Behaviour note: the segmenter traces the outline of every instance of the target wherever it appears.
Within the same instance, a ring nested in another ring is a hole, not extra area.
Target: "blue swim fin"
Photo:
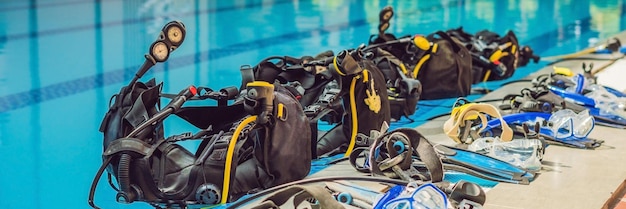
[[[477,173],[467,173],[473,175],[478,173],[477,177],[479,177],[491,180],[502,182],[522,184],[527,184],[535,178],[536,174],[532,172],[513,165],[507,162],[482,154],[462,149],[439,144],[434,146],[435,149],[440,156],[444,165],[444,169],[457,170],[455,171],[466,172],[468,169]]]

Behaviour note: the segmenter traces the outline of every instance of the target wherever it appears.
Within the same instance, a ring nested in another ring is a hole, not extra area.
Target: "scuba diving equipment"
[[[111,101],[116,100],[109,108],[100,126],[99,131],[104,133],[104,149],[106,149],[108,144],[115,139],[125,137],[131,130],[135,128],[150,115],[156,114],[157,110],[155,106],[160,101],[153,99],[159,94],[162,84],[157,84],[153,79],[145,83],[137,82],[149,69],[157,63],[166,61],[170,53],[177,49],[184,40],[185,36],[185,27],[183,23],[178,21],[171,21],[163,27],[158,38],[151,44],[149,53],[144,55],[145,60],[129,84],[121,88],[120,92],[111,97]],[[143,138],[150,138],[154,140],[162,137],[163,132],[159,124],[153,124],[155,132],[138,134]],[[140,102],[135,105],[134,102]]]
[[[355,149],[350,155],[350,163],[357,171],[362,172],[371,173],[373,176],[382,175],[393,178],[399,178],[407,181],[420,180],[424,181],[441,182],[444,175],[441,161],[437,156],[432,144],[414,129],[400,128],[375,137],[373,143],[367,148],[364,147]],[[426,173],[417,170],[412,166],[413,158],[413,154],[417,155],[428,169]],[[357,160],[363,153],[370,153],[367,157],[364,165],[357,165]],[[398,145],[403,148],[407,150],[399,149]]]
[[[503,99],[503,104],[498,107],[502,110],[508,110],[512,113],[529,112],[540,112],[549,113],[563,109],[570,109],[576,112],[580,112],[586,110],[587,108],[571,101],[563,98],[548,89],[544,89],[543,87],[533,89],[525,88],[520,91],[520,94],[512,94],[506,95]]]
[[[589,80],[585,78],[584,74],[577,74],[571,79],[562,75],[554,74],[546,74],[539,76],[533,80],[533,85],[538,88],[544,88],[548,89],[552,92],[565,100],[587,109],[589,109],[589,113],[594,116],[597,124],[613,127],[622,128],[626,128],[626,102],[623,98],[616,96],[615,90],[609,90],[602,86],[595,84],[591,84]],[[567,108],[572,109],[576,112],[580,111],[573,108],[568,103]]]
[[[327,71],[327,67],[334,58],[332,50],[321,53],[314,57],[306,56],[298,58],[287,56],[272,56],[264,59],[253,67],[246,66],[242,66],[242,75],[250,80],[259,80],[278,84],[282,86],[293,94],[301,105],[305,114],[310,121],[311,135],[311,153],[313,158],[317,157],[318,121],[326,121],[330,123],[339,123],[344,113],[339,96],[339,87],[331,72]]]
[[[544,144],[538,139],[525,137],[524,139],[514,139],[513,131],[503,119],[495,106],[484,103],[471,103],[461,98],[456,103],[452,111],[451,116],[444,124],[444,132],[457,143],[469,144],[468,150],[480,153],[511,163],[512,165],[531,170],[537,170],[542,167],[539,161],[542,159]],[[488,116],[494,117],[502,122],[500,136],[492,135],[488,137],[482,137],[477,134],[487,129]]]
[[[393,40],[397,39],[392,34],[388,34],[384,32],[390,27],[390,21],[393,16],[394,12],[392,7],[390,6],[386,6],[380,11],[379,16],[378,37],[379,37],[385,40]],[[370,41],[371,39],[373,37],[370,37]]]
[[[385,78],[383,74],[369,59],[364,57],[363,47],[357,49],[342,52],[335,57],[330,50],[314,57],[295,58],[286,56],[282,57],[275,56],[264,59],[254,68],[254,79],[279,83],[292,91],[297,97],[311,123],[312,134],[311,139],[318,142],[313,144],[312,153],[314,157],[337,152],[350,152],[356,146],[363,146],[360,141],[368,136],[371,130],[380,130],[383,123],[390,123],[390,113]],[[319,132],[317,128],[319,120],[338,124],[327,132]],[[302,90],[297,90],[299,85]]]
[[[171,21],[163,27],[157,39],[151,44],[149,53],[144,55],[145,60],[129,84],[121,88],[119,93],[112,96],[110,102],[109,109],[105,115],[99,129],[104,134],[103,146],[103,150],[107,150],[110,144],[119,138],[127,137],[130,133],[142,124],[149,117],[158,113],[157,104],[161,104],[158,98],[163,84],[156,84],[154,78],[145,83],[138,81],[148,70],[158,62],[162,62],[166,61],[170,53],[179,47],[184,40],[185,34],[185,27],[183,23],[178,21]],[[138,133],[134,133],[137,137],[142,138],[149,142],[153,142],[163,137],[163,131],[161,123],[154,123],[143,126],[149,126],[142,132]],[[93,201],[97,181],[104,171],[105,167],[110,172],[118,172],[118,166],[108,166],[106,162],[98,171],[91,187],[88,202],[91,207],[97,208]],[[115,159],[107,158],[105,162],[109,161],[112,165],[116,165],[120,162],[120,158]],[[130,191],[132,188],[123,182],[123,192]],[[123,158],[128,160],[128,155]],[[170,111],[170,107],[165,110]]]
[[[253,79],[259,81],[265,81],[271,83],[279,83],[288,89],[296,96],[303,107],[311,106],[319,98],[324,90],[326,85],[334,80],[331,72],[317,64],[326,62],[331,61],[334,55],[332,51],[326,51],[319,54],[314,57],[306,56],[298,58],[287,56],[273,56],[265,58],[252,68]],[[242,66],[243,70],[247,66]]]
[[[188,205],[210,205],[229,202],[250,191],[267,188],[276,185],[304,178],[308,173],[311,165],[309,124],[299,104],[288,91],[280,87],[274,91],[274,86],[266,82],[256,81],[248,83],[247,94],[243,96],[245,101],[228,106],[181,107],[184,100],[174,98],[166,108],[145,122],[146,125],[162,121],[166,113],[174,113],[202,130],[198,133],[183,138],[190,139],[201,139],[202,143],[194,155],[176,143],[182,137],[171,137],[159,140],[154,143],[149,143],[137,138],[122,138],[114,140],[105,152],[105,165],[113,158],[120,157],[119,173],[112,173],[119,178],[120,190],[117,199],[121,202],[143,201],[155,205],[186,207]],[[224,92],[218,92],[221,98],[233,99],[236,97],[225,97]],[[123,184],[130,185],[130,192],[125,191]],[[221,115],[220,120],[209,119]],[[131,133],[140,133],[141,129],[136,129]],[[289,131],[294,128],[299,130],[298,133]],[[217,96],[208,96],[204,98],[214,98]],[[130,156],[126,161],[125,155]]]
[[[444,192],[442,191],[436,186],[431,183],[427,183],[419,186],[414,182],[409,182],[404,189],[394,198],[385,202],[378,202],[375,206],[376,208],[379,204],[384,209],[448,209],[448,199]]]
[[[458,148],[450,147],[441,144],[433,145],[414,129],[409,129],[401,128],[388,133],[380,137],[368,148],[358,148],[354,150],[350,156],[350,163],[358,172],[371,173],[374,175],[383,175],[394,178],[400,178],[404,180],[417,180],[437,182],[443,180],[443,174],[439,169],[438,165],[443,162],[443,169],[447,171],[456,171],[466,173],[481,178],[493,181],[520,184],[527,184],[534,179],[535,173],[489,156],[482,154]],[[363,156],[366,158],[364,162],[359,161]],[[410,167],[406,162],[410,162]],[[413,155],[417,152],[417,156]]]
[[[365,176],[335,176],[301,180],[277,186],[254,194],[246,198],[229,205],[226,209],[237,208],[253,208],[257,209],[276,208],[300,208],[295,206],[301,206],[317,208],[366,208],[383,209],[382,205],[397,197],[408,185],[410,189],[425,185],[431,189],[440,191],[445,199],[439,199],[442,201],[446,201],[448,205],[454,208],[463,208],[469,205],[474,206],[481,206],[485,203],[486,195],[483,189],[478,185],[470,182],[460,181],[452,185],[446,182],[436,183],[429,183],[416,181],[410,182],[394,179],[369,177]],[[364,187],[358,186],[359,182],[378,183],[388,189],[381,191]],[[334,186],[322,188],[314,183],[321,183]],[[370,199],[373,195],[381,196],[380,198]],[[425,196],[420,196],[424,200],[429,199]],[[261,197],[265,198],[261,201],[256,201]],[[354,198],[360,194],[367,195]],[[254,205],[249,204],[253,202],[259,202]],[[372,204],[366,203],[372,200]],[[361,199],[368,199],[367,202]],[[353,203],[348,203],[351,199]]]
[[[416,111],[418,102],[422,91],[422,86],[419,80],[412,78],[403,63],[395,56],[381,48],[375,47],[376,48],[371,48],[374,55],[373,61],[376,65],[383,73],[387,82],[387,87],[391,113],[391,118],[398,120],[403,116],[410,120],[409,116],[413,115]]]
[[[476,131],[481,132],[485,128],[488,121],[489,121],[484,114],[501,119],[502,117],[499,111],[492,105],[484,103],[471,103],[467,100],[463,98],[459,98],[455,103],[449,119],[444,123],[443,127],[444,133],[456,142],[463,144],[471,144],[473,140],[477,139],[476,135],[471,134],[473,128],[475,123],[479,122],[483,125]],[[499,137],[501,141],[506,142],[513,140],[513,130],[505,123],[502,124],[502,135]]]
[[[483,137],[476,140],[468,146],[468,150],[480,153],[484,153],[495,158],[508,162],[516,166],[533,171],[541,170],[541,161],[543,157],[544,147],[545,146],[541,140],[533,138],[517,139],[507,142],[502,142],[496,137]],[[535,131],[535,136],[538,136],[538,125]]]
[[[488,30],[482,30],[473,35],[464,31],[462,27],[451,29],[445,32],[461,41],[472,55],[473,61],[474,79],[474,83],[493,80],[500,80],[508,78],[512,76],[517,68],[526,66],[531,59],[535,63],[539,62],[540,57],[534,54],[533,50],[527,46],[520,46],[519,42],[513,31],[509,31],[503,36]]]
[[[328,71],[332,74],[339,86],[340,91],[336,96],[340,98],[344,113],[341,122],[318,138],[316,152],[318,156],[329,154],[345,152],[344,156],[349,156],[354,148],[369,145],[368,139],[372,131],[379,131],[390,122],[390,110],[385,78],[380,69],[365,55],[369,55],[363,52],[364,44],[355,49],[342,51],[334,57],[328,67]],[[326,59],[322,64],[326,64],[331,59]]]
[[[448,98],[460,96],[465,96],[470,94],[472,82],[472,59],[468,50],[457,40],[442,31],[438,31],[425,37],[420,35],[408,36],[397,38],[391,34],[379,34],[370,36],[369,45],[367,51],[378,48],[388,52],[399,60],[407,69],[405,73],[410,78],[416,79],[421,82],[422,88],[421,99],[431,99]],[[391,7],[385,7],[381,13],[388,11],[392,11]],[[389,24],[387,22],[381,24]]]
[[[399,204],[397,204],[402,202],[410,204],[403,204],[401,208],[442,208],[447,209],[450,205],[454,208],[469,208],[480,209],[487,199],[485,193],[481,187],[475,184],[461,180],[455,184],[451,189],[430,183],[419,185],[415,182],[410,182],[405,186],[398,185],[391,188],[374,203],[374,209],[393,209],[398,208]]]
[[[459,148],[439,144],[434,146],[442,161],[445,169],[446,170],[456,171],[465,173],[488,180],[507,183],[528,185],[536,176],[536,173],[519,167],[509,163],[487,155]]]
[[[261,81],[255,81],[244,78],[247,89],[240,96],[236,87],[230,87],[215,91],[208,88],[187,88],[176,95],[160,94],[161,84],[155,85],[152,79],[147,85],[137,81],[128,87],[123,87],[115,102],[103,120],[101,129],[104,134],[104,143],[103,162],[94,179],[89,196],[89,205],[97,209],[93,201],[94,193],[99,179],[106,169],[109,176],[109,184],[117,191],[116,200],[121,203],[145,202],[157,208],[164,207],[179,207],[184,208],[190,205],[211,205],[224,203],[235,200],[246,193],[301,179],[308,174],[311,164],[311,146],[309,122],[296,98],[285,88]],[[162,121],[173,113],[201,130],[196,133],[186,133],[163,138]],[[185,101],[211,99],[217,100],[217,106],[200,106],[182,107]],[[176,142],[184,140],[202,140],[195,153],[190,152]],[[170,33],[171,41],[156,40],[165,43],[182,43],[180,31],[165,26],[164,30]],[[160,111],[157,107],[161,96],[173,99]],[[158,51],[153,53],[157,58],[146,57],[148,61],[159,60],[163,61],[168,56]],[[147,69],[142,68],[133,81],[137,80],[151,65],[147,63]],[[119,189],[114,186],[111,175],[118,181]],[[228,100],[239,99],[229,106]]]
[[[585,138],[590,134],[594,127],[595,122],[593,117],[589,115],[588,109],[579,113],[572,112],[574,111],[568,109],[564,109],[553,113],[548,120],[554,137],[558,139],[562,139],[570,137]]]
[[[468,95],[471,91],[472,79],[472,60],[469,51],[458,41],[442,31],[439,31],[427,36],[426,39],[433,44],[425,51],[425,55],[419,58],[419,61],[414,65],[409,65],[413,68],[412,73],[412,77],[417,78],[422,84],[422,99],[431,99],[448,98]]]

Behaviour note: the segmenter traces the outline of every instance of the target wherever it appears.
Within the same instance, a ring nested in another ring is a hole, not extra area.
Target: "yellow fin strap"
[[[358,124],[356,107],[355,90],[356,82],[358,78],[354,77],[352,80],[349,91],[350,105],[351,107],[350,112],[351,110],[352,128],[350,142],[344,157],[349,157],[355,146],[357,133]]]
[[[239,137],[239,135],[245,126],[257,120],[257,116],[250,116],[242,121],[236,128],[234,133],[229,143],[226,155],[225,170],[224,169],[223,185],[221,203],[223,204],[227,202],[228,198],[229,191],[230,185],[230,180],[232,164],[235,146]]]

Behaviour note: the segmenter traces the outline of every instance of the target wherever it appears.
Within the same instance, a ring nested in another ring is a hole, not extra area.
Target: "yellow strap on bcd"
[[[230,186],[230,179],[232,167],[232,162],[235,148],[239,135],[245,126],[257,120],[257,116],[249,116],[242,121],[236,128],[230,141],[228,145],[228,150],[227,148],[225,167],[223,179],[222,197],[220,203],[225,204],[228,199],[229,190]]]
[[[358,80],[358,76],[355,76],[352,80],[349,91],[350,104],[351,108],[350,110],[351,112],[352,125],[350,141],[349,145],[345,154],[344,157],[349,157],[351,153],[355,146],[358,126],[357,113],[356,106],[355,91],[356,81]]]
[[[430,59],[430,54],[426,54],[421,58],[420,59],[415,67],[413,71],[413,75],[412,76],[413,78],[417,78],[419,72],[423,64],[429,59]]]

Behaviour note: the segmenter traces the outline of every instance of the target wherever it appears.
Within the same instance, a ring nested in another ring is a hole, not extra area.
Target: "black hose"
[[[130,187],[130,175],[129,175],[131,156],[128,154],[122,154],[119,161],[118,168],[118,181],[120,185],[120,190],[124,191],[128,191]]]
[[[130,203],[134,201],[135,194],[134,196],[131,190],[130,177],[130,171],[131,156],[128,154],[122,154],[119,161],[118,168],[118,182],[120,187],[121,193],[125,194],[125,202]]]
[[[88,198],[88,203],[92,208],[97,209],[101,209],[95,205],[94,200],[95,192],[98,182],[100,178],[107,166],[111,161],[111,157],[107,157],[97,172],[92,182]]]

